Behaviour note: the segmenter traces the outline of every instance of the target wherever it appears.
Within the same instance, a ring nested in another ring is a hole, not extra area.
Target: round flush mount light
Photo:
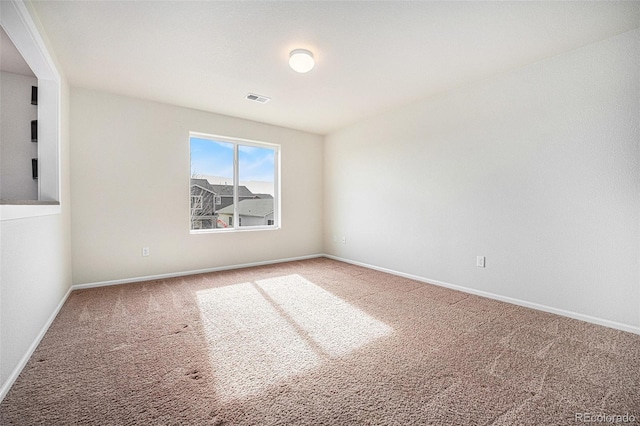
[[[299,73],[305,73],[310,71],[314,67],[315,63],[312,52],[304,49],[296,49],[290,52],[289,64],[291,68],[295,71]]]

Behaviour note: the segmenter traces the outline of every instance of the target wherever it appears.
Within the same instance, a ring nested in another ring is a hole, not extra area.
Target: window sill
[[[61,212],[61,207],[58,201],[17,200],[16,200],[0,200],[0,221],[13,220],[42,216],[60,214]]]
[[[249,227],[237,228],[230,228],[206,229],[190,230],[190,234],[194,235],[199,234],[212,234],[233,233],[237,233],[259,231],[270,231],[282,229],[278,226],[247,226]]]

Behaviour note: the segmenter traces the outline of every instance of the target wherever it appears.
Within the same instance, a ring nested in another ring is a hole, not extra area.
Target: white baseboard
[[[49,328],[64,304],[68,298],[72,291],[72,287],[70,287],[64,296],[46,322],[26,352],[22,357],[17,365],[0,388],[0,403],[2,401],[9,391],[26,365]]]
[[[179,272],[129,278],[73,285],[71,290],[75,290],[114,285],[155,280],[163,279],[221,271],[245,268],[273,264],[324,257],[324,254],[310,255],[264,261],[233,265],[186,271]]]
[[[339,261],[387,273],[422,282],[452,289],[517,305],[559,315],[599,325],[640,335],[640,327],[630,325],[574,312],[509,297],[483,291],[418,276],[376,266],[336,256],[325,254],[324,257]]]

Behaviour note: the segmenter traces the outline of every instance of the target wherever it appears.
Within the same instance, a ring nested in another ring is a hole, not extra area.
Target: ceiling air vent
[[[269,101],[271,99],[267,97],[255,94],[250,93],[248,94],[247,94],[245,98],[248,100],[249,100],[261,103],[265,103]]]

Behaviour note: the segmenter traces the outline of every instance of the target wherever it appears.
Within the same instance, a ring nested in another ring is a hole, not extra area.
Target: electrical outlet
[[[346,238],[344,235],[341,239],[342,244],[346,244]]]
[[[483,256],[477,256],[477,261],[476,266],[481,268],[485,268],[485,257]]]
[[[149,256],[150,255],[150,251],[148,247],[143,247],[142,250],[142,256],[145,257]]]

